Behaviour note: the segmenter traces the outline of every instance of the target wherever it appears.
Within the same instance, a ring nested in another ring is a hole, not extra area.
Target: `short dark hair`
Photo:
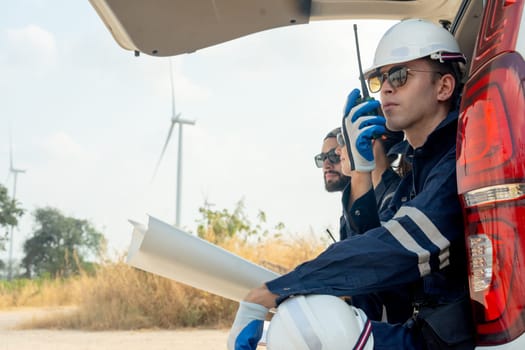
[[[337,136],[337,134],[341,133],[341,129],[342,128],[338,127],[332,130],[324,137],[323,141],[329,138],[336,138]]]

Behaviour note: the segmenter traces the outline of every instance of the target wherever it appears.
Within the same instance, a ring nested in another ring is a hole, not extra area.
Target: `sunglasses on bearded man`
[[[340,162],[340,156],[336,154],[335,149],[334,147],[333,149],[332,149],[325,153],[321,153],[315,156],[314,159],[315,163],[318,168],[322,168],[323,164],[326,159],[332,164],[336,164]]]

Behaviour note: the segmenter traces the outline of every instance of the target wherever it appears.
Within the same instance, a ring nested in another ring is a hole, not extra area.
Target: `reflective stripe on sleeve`
[[[418,267],[420,276],[424,276],[430,273],[431,270],[429,262],[430,252],[419,245],[401,225],[400,223],[394,220],[390,220],[383,225],[398,241],[405,249],[414,253],[418,256]]]
[[[449,252],[450,242],[439,230],[429,218],[421,211],[414,207],[403,206],[399,209],[393,218],[399,218],[403,216],[409,217],[421,230],[432,243],[439,248],[439,254],[438,258],[440,263],[439,267],[443,268],[449,265]],[[400,223],[394,220],[389,221],[383,226],[388,229],[391,233],[406,249],[415,253],[418,257],[419,269],[421,276],[423,276],[430,272],[430,267],[429,262],[430,252],[417,243],[409,233],[404,229]]]

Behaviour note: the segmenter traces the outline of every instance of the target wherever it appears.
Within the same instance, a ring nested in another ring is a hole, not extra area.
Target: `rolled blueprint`
[[[130,221],[134,227],[132,238],[127,257],[127,264],[135,267],[232,300],[241,301],[251,289],[279,276],[278,274],[249,261],[211,243],[176,228],[175,227],[150,216],[147,228],[141,224]]]

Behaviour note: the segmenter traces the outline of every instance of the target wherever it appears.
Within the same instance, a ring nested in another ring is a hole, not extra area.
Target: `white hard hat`
[[[362,310],[352,307],[338,297],[327,295],[309,295],[292,297],[280,304],[270,323],[267,333],[266,343],[269,350],[343,350],[354,349],[373,350],[373,339],[370,322]]]
[[[378,68],[387,65],[409,61],[429,56],[441,62],[466,62],[465,56],[461,53],[457,42],[453,35],[446,29],[431,22],[419,19],[408,19],[400,22],[391,27],[383,36],[379,42],[375,52],[373,64],[371,67],[365,70],[364,75],[367,76]]]

